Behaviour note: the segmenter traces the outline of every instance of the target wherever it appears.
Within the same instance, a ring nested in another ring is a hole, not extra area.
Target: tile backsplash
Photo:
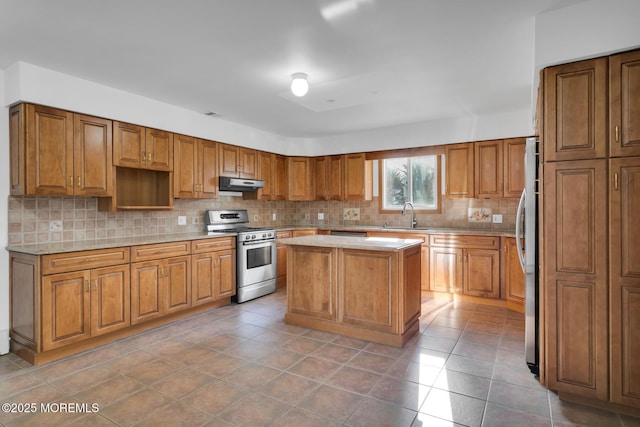
[[[160,211],[102,212],[98,211],[96,198],[73,197],[10,197],[8,201],[8,241],[10,245],[151,235],[185,232],[196,232],[204,230],[204,211],[210,209],[247,209],[252,226],[316,226],[361,225],[381,226],[385,223],[391,226],[407,226],[411,223],[409,217],[398,214],[379,213],[378,199],[364,202],[317,201],[308,202],[244,200],[240,197],[224,196],[214,200],[175,199],[173,211]],[[418,226],[454,228],[514,229],[518,199],[443,199],[442,214],[416,214]],[[493,214],[501,214],[504,221],[500,224],[468,221],[468,208],[490,209]],[[359,208],[359,220],[344,218],[345,209],[356,212]],[[178,216],[187,216],[187,225],[178,225]],[[324,213],[324,220],[318,220],[318,213]],[[275,212],[276,220],[271,219]]]

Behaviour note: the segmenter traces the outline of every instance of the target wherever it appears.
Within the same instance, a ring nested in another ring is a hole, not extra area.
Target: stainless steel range
[[[276,267],[277,263],[275,239],[277,234],[273,228],[256,228],[248,227],[249,219],[247,210],[207,210],[205,214],[205,222],[208,234],[211,235],[222,232],[237,232],[236,249],[236,272],[237,284],[236,295],[233,300],[240,303],[275,292],[276,288]]]

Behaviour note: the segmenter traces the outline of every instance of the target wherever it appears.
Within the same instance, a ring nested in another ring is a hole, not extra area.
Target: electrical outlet
[[[186,216],[178,216],[178,225],[186,225]]]
[[[272,216],[272,220],[275,221],[276,219],[276,213],[273,213]]]
[[[308,220],[310,219],[310,214],[308,213],[305,214],[305,219]]]
[[[318,220],[324,220],[324,213],[318,213]]]
[[[50,232],[61,232],[63,229],[62,221],[60,220],[51,220],[49,224],[49,228]]]
[[[258,215],[254,215],[253,219],[254,221],[258,221]]]
[[[199,219],[200,218],[195,216],[193,217],[192,218],[192,224],[198,224],[200,223]]]
[[[492,222],[495,223],[502,223],[502,215],[498,214],[494,214],[493,216],[492,214]]]

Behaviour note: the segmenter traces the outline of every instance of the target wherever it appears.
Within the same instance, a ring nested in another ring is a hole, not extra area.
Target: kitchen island
[[[280,243],[287,245],[287,311],[285,315],[286,323],[339,334],[393,346],[401,347],[418,331],[421,312],[421,291],[420,287],[421,261],[420,253],[421,239],[410,239],[375,237],[374,238],[316,235],[282,239]]]

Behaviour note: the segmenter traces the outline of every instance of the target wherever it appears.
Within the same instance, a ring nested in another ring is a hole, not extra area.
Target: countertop
[[[368,250],[389,251],[398,251],[422,244],[424,239],[408,239],[380,237],[362,237],[340,236],[318,235],[280,239],[279,242],[286,245],[311,246],[321,247],[340,248]]]
[[[275,227],[276,231],[304,229],[333,230],[363,232],[373,231],[378,232],[401,233],[424,234],[451,234],[474,235],[480,235],[506,237],[515,237],[515,230],[503,229],[493,230],[495,229],[448,228],[426,227],[420,227],[414,228],[391,226],[387,227],[371,225],[355,226],[310,225],[306,226],[289,226]]]

